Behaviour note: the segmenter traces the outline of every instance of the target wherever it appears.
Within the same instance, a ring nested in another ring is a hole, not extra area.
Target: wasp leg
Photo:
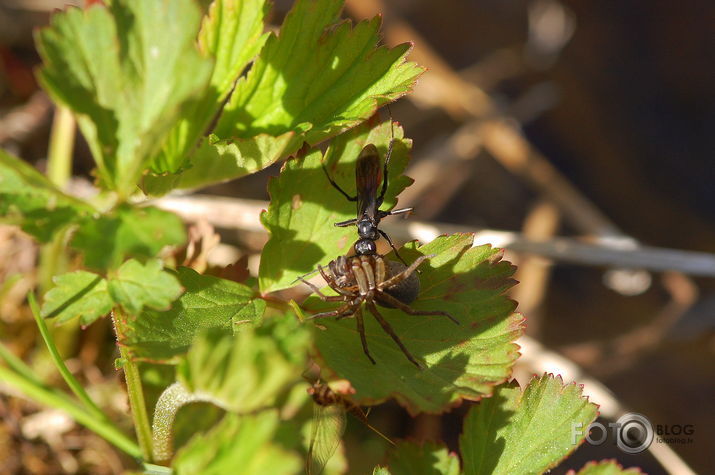
[[[324,164],[323,166],[322,164],[322,168],[325,174],[332,186],[336,189],[342,194],[350,201],[355,201],[357,200],[357,196],[351,197],[331,178]]]

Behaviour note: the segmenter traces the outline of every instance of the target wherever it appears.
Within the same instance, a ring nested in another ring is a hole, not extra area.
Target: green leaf
[[[261,134],[249,139],[219,140],[215,135],[211,135],[208,140],[203,141],[193,156],[194,165],[183,173],[179,175],[172,175],[165,177],[155,177],[147,176],[145,180],[145,188],[154,195],[169,191],[173,188],[195,188],[206,184],[224,181],[229,178],[236,178],[256,172],[271,164],[265,161],[267,157],[282,156],[283,152],[295,136],[294,132],[288,132],[277,137]]]
[[[263,474],[292,474],[299,473],[301,469],[301,461],[297,453],[284,449],[275,439],[281,422],[277,410],[269,410],[252,415],[241,416],[230,413],[212,430],[206,434],[199,435],[192,439],[187,446],[178,451],[173,463],[173,467],[177,475],[190,474],[218,475],[230,473]]]
[[[205,90],[211,71],[211,61],[201,57],[196,47],[196,38],[200,21],[200,12],[195,2],[188,0],[159,1],[113,0],[110,7],[98,4],[82,9],[71,8],[52,17],[51,26],[38,31],[36,39],[44,64],[38,75],[41,83],[55,101],[65,104],[75,112],[81,129],[89,144],[98,167],[99,175],[105,186],[126,197],[132,193],[149,159],[158,152],[167,134],[179,118],[183,107],[194,97]]]
[[[449,452],[447,448],[440,444],[432,442],[425,442],[421,444],[401,441],[397,445],[391,452],[390,457],[389,469],[392,475],[458,475],[460,472],[460,467],[459,458],[454,454]]]
[[[577,475],[639,475],[643,473],[639,468],[631,468],[625,469],[615,460],[603,460],[599,462],[593,461],[589,462],[579,471]],[[567,475],[573,475],[577,472],[570,470]]]
[[[117,327],[121,344],[127,347],[128,353],[133,360],[139,360],[166,363],[176,363],[179,357],[185,354],[195,337],[201,330],[209,328],[220,328],[228,334],[232,334],[242,323],[258,323],[261,319],[266,306],[265,301],[255,297],[252,290],[244,285],[216,277],[199,274],[190,268],[180,267],[177,271],[179,282],[186,289],[170,310],[161,312],[146,310],[123,325]]]
[[[32,235],[42,242],[49,242],[59,229],[81,220],[93,212],[92,207],[85,203],[63,193],[44,176],[33,167],[24,161],[13,156],[0,149],[0,222],[19,226],[26,232]]]
[[[255,329],[248,328],[232,336],[218,329],[211,330],[204,334],[194,343],[177,371],[178,380],[192,393],[199,393],[224,409],[236,412],[247,413],[273,405],[278,397],[284,394],[292,383],[300,380],[310,334],[290,317],[284,317],[282,321],[271,323]]]
[[[209,86],[200,97],[192,102],[179,122],[172,130],[161,152],[152,164],[153,171],[157,173],[169,172],[174,173],[184,166],[187,155],[205,133],[211,122],[220,110],[239,76],[253,58],[258,54],[268,35],[263,35],[264,19],[270,7],[270,3],[265,0],[216,0],[212,4],[199,32],[199,49],[206,56],[215,60]]]
[[[388,468],[380,466],[376,466],[373,471],[373,475],[391,475],[391,473]]]
[[[99,275],[84,271],[77,271],[53,277],[54,287],[45,294],[44,301],[41,311],[42,318],[52,318],[57,317],[57,324],[61,324],[79,316],[81,324],[85,326],[91,324],[97,319],[107,314],[112,310],[113,302],[108,291],[106,280]]]
[[[532,380],[523,392],[516,383],[501,386],[492,396],[470,410],[465,420],[463,433],[459,439],[465,474],[492,474],[541,473],[554,467],[583,441],[586,431],[574,432],[574,427],[587,427],[598,416],[597,406],[583,397],[581,387],[574,384],[563,385],[562,378],[544,375]]]
[[[328,368],[341,377],[349,380],[356,390],[355,397],[360,404],[369,405],[393,397],[413,414],[420,412],[438,413],[446,410],[461,399],[477,400],[492,393],[493,387],[507,379],[518,355],[515,340],[523,331],[523,317],[513,312],[517,304],[502,294],[515,283],[511,277],[515,267],[501,259],[503,252],[487,245],[472,248],[473,235],[441,236],[431,243],[420,247],[413,242],[402,248],[399,253],[410,263],[423,255],[435,255],[420,266],[421,292],[411,307],[418,310],[439,310],[448,312],[460,322],[458,326],[443,316],[411,316],[397,309],[379,309],[406,347],[427,368],[419,370],[408,360],[395,343],[382,329],[368,311],[364,309],[366,335],[371,354],[377,362],[373,366],[363,352],[353,318],[336,321],[331,318],[321,319],[320,323],[326,330],[315,329],[315,341],[320,357]],[[317,297],[311,297],[302,306],[311,312],[337,308],[338,304],[321,302]]]
[[[174,214],[152,207],[139,208],[124,204],[110,213],[83,222],[71,242],[73,247],[83,252],[85,267],[101,270],[118,267],[127,256],[148,258],[156,256],[163,247],[171,245],[181,245],[186,239],[184,225],[180,218]]]
[[[380,17],[361,22],[352,28],[349,21],[337,22],[343,2],[332,0],[298,0],[288,14],[278,37],[271,35],[248,76],[240,80],[214,132],[221,138],[238,137],[248,138],[264,132],[275,136],[291,130],[306,132],[305,140],[312,145],[356,125],[371,116],[379,106],[403,96],[410,88],[424,69],[403,60],[411,46],[407,43],[392,49],[375,46],[379,41]]]
[[[183,289],[178,280],[173,274],[164,270],[161,261],[157,259],[151,260],[144,265],[132,259],[124,263],[109,280],[109,291],[114,301],[119,304],[132,315],[138,314],[145,306],[157,310],[168,309],[173,301],[180,295]]]
[[[332,186],[321,168],[321,163],[325,163],[332,178],[351,196],[355,195],[355,163],[363,147],[369,143],[376,144],[383,160],[393,133],[393,124],[389,121],[376,126],[373,122],[369,121],[334,139],[323,158],[319,150],[315,149],[303,157],[288,160],[284,166],[279,177],[268,182],[271,201],[269,208],[260,218],[271,236],[262,253],[259,274],[260,290],[265,293],[292,286],[298,276],[314,270],[316,266],[348,251],[357,237],[356,227],[335,227],[333,223],[355,217],[356,202],[350,202]],[[408,163],[410,142],[402,138],[402,128],[394,126],[395,141],[390,162],[388,189],[382,209],[389,209],[397,203],[395,196],[412,183],[411,179],[401,175]]]
[[[235,178],[263,169],[280,159],[294,154],[304,142],[314,145],[358,124],[372,116],[379,107],[404,95],[412,88],[424,69],[404,59],[412,46],[405,44],[392,48],[378,47],[380,18],[361,22],[353,28],[348,20],[338,23],[343,1],[327,0],[298,0],[286,18],[278,37],[271,34],[248,75],[240,79],[214,131],[216,138],[211,142],[204,142],[185,178],[176,179],[176,187],[195,187]]]

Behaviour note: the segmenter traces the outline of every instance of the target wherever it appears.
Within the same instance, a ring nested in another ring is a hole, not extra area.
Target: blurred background
[[[714,2],[705,0],[673,1],[443,0],[348,0],[344,15],[358,20],[383,14],[385,45],[413,41],[411,60],[429,68],[412,94],[391,106],[391,115],[414,141],[412,166],[406,173],[416,181],[400,198],[400,205],[417,207],[409,221],[393,220],[387,230],[403,241],[456,230],[482,231],[477,238],[507,248],[507,258],[519,266],[512,295],[527,318],[527,337],[515,376],[524,384],[534,372],[555,371],[586,385],[607,423],[624,411],[642,412],[655,426],[695,425],[692,441],[637,455],[624,455],[611,442],[598,447],[583,445],[555,473],[563,473],[592,459],[615,458],[625,466],[641,466],[646,473],[683,473],[682,460],[700,474],[714,471],[711,451],[715,434],[715,283],[711,256],[698,253],[715,253],[715,70]],[[46,24],[52,10],[74,2],[63,0],[0,0],[0,146],[43,170],[55,110],[35,81],[33,71],[39,61],[32,37],[33,29]],[[120,473],[125,462],[106,442],[64,418],[23,400],[0,394],[0,464],[6,473]],[[265,208],[267,178],[280,172],[276,165],[251,177],[203,190],[195,201],[223,237],[211,259],[231,261],[246,255],[252,268],[266,238],[250,211]],[[38,343],[34,321],[21,302],[38,277],[32,274],[39,251],[30,239],[10,227],[0,227],[0,335],[20,356],[31,356]],[[112,337],[107,319],[91,327],[67,348],[68,365],[119,413],[125,406],[113,366]],[[374,410],[370,421],[391,436],[444,441],[455,450],[467,404],[444,416],[409,417],[396,404],[386,404]],[[353,418],[348,428],[350,473],[365,473],[382,460],[383,445]],[[73,188],[91,183],[92,158],[78,134],[75,151]],[[231,198],[223,203],[235,214],[211,221],[211,195]],[[276,0],[271,21],[279,26],[292,1]],[[195,216],[169,197],[162,205],[180,211],[189,222]],[[47,366],[47,379],[57,377]]]

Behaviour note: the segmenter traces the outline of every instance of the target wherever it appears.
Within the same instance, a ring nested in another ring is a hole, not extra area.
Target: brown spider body
[[[301,279],[324,301],[345,303],[339,308],[313,315],[310,319],[331,317],[344,318],[355,317],[364,352],[373,364],[377,364],[369,352],[364,329],[364,324],[361,306],[365,304],[383,329],[395,342],[410,362],[421,369],[420,365],[403,344],[390,325],[380,313],[375,304],[390,308],[398,308],[409,315],[440,315],[448,317],[455,323],[460,323],[445,311],[418,311],[408,305],[415,300],[419,292],[419,278],[415,272],[417,268],[428,256],[421,256],[408,267],[397,262],[384,260],[379,254],[348,257],[342,256],[328,264],[327,270],[319,265],[318,269],[328,285],[340,295],[334,296],[326,296],[315,286]]]

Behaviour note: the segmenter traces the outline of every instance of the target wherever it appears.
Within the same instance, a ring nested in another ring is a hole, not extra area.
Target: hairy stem
[[[124,370],[130,407],[138,440],[144,460],[148,462],[152,462],[152,433],[143,392],[143,388],[139,371],[137,364],[131,360],[126,349],[119,344],[120,355],[124,361],[123,370]],[[115,310],[112,315],[116,327],[121,319],[120,310]]]

